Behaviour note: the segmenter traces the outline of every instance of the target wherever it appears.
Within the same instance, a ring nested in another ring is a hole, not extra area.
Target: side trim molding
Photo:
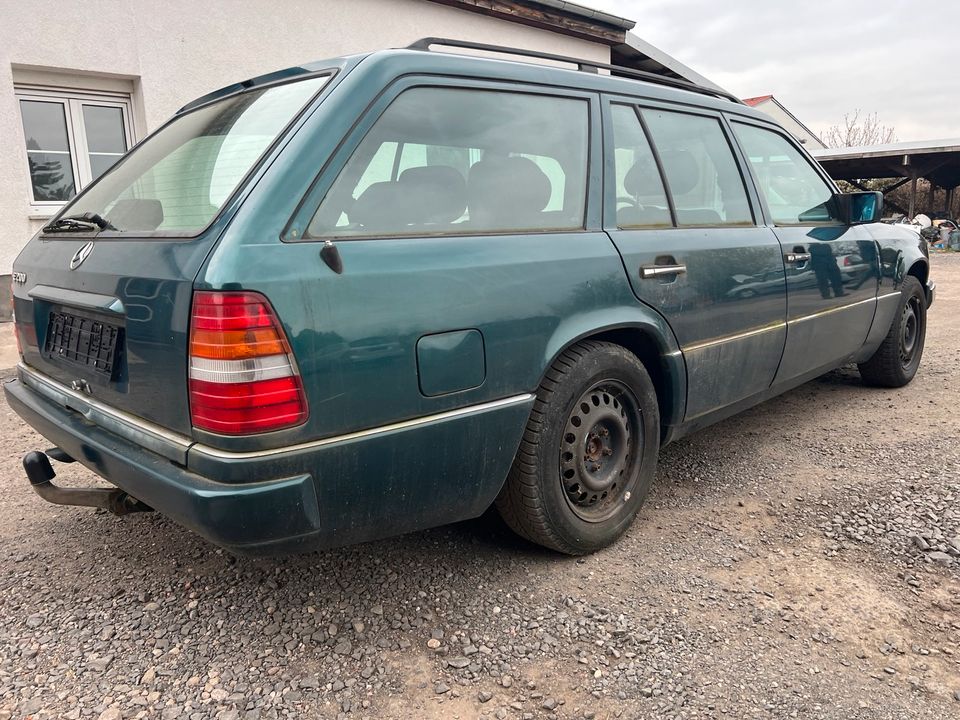
[[[76,411],[95,424],[160,455],[183,465],[187,464],[187,452],[199,453],[212,458],[225,459],[250,459],[274,456],[304,450],[324,447],[366,438],[415,428],[421,426],[527,403],[535,398],[534,394],[526,393],[376,427],[298,444],[257,451],[227,451],[195,442],[190,438],[102,403],[95,399],[72,390],[28,367],[21,362],[18,366],[18,376],[25,386],[58,405]]]
[[[681,347],[683,353],[692,352],[722,344],[781,329],[790,325],[805,322],[809,320],[857,307],[866,304],[883,301],[895,297],[900,297],[901,293],[897,291],[836,307],[788,320],[754,328],[740,333],[689,344]]]
[[[786,327],[787,322],[777,322],[771,324],[728,336],[724,336],[717,338],[688,345],[681,348],[683,352],[691,352],[722,344],[778,330]]]
[[[326,447],[395,432],[403,431],[426,425],[530,402],[535,397],[531,392],[510,397],[381,426],[368,429],[288,446],[257,451],[227,451],[197,443],[191,447],[190,454],[197,453],[213,458],[237,460],[242,459],[258,459],[287,453]]]
[[[809,320],[847,310],[871,303],[875,303],[882,299],[890,296],[886,295],[881,297],[873,297],[863,300],[831,308],[804,316],[788,320],[788,323],[798,323],[805,322]],[[889,295],[900,295],[900,292]]]

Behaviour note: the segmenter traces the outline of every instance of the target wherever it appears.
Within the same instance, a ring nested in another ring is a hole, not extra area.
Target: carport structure
[[[917,203],[917,182],[922,178],[930,183],[930,206],[937,186],[945,189],[944,211],[949,211],[956,189],[960,184],[960,138],[955,139],[911,142],[835,149],[813,150],[812,154],[835,180],[843,180],[863,190],[871,189],[862,184],[864,180],[894,178],[901,179],[883,190],[884,195],[905,184],[910,183],[909,208],[902,208],[891,202],[891,206],[911,217],[915,215]]]

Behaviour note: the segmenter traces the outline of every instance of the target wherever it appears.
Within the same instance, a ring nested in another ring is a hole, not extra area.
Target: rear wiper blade
[[[42,228],[44,232],[73,232],[111,230],[118,230],[107,219],[96,213],[89,212],[79,215],[67,216],[59,218]]]

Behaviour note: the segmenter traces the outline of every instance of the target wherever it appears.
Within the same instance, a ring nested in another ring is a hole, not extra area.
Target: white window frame
[[[20,100],[59,103],[63,108],[67,128],[68,148],[76,193],[80,192],[93,181],[83,115],[83,105],[90,105],[121,109],[127,151],[135,142],[131,96],[125,93],[62,89],[18,84],[14,87],[18,114],[20,114]],[[33,184],[28,162],[25,169],[30,202],[30,216],[40,218],[52,217],[67,201],[41,201],[34,199]],[[24,132],[22,115],[19,116],[23,141],[22,147],[26,148],[26,137]]]

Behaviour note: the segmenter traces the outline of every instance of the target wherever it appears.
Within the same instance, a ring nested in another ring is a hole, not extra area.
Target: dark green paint
[[[478,330],[469,330],[438,333],[421,337],[417,343],[417,362],[420,388],[423,395],[432,396],[446,394],[479,387],[483,382],[486,375],[483,336]]]
[[[853,357],[866,357],[885,334],[893,312],[868,300],[898,289],[906,272],[927,276],[924,246],[910,231],[881,225],[778,229],[770,226],[743,157],[734,145],[757,227],[616,230],[612,162],[604,146],[610,101],[702,112],[719,117],[729,137],[730,116],[768,125],[764,115],[722,100],[627,80],[545,67],[418,52],[392,51],[305,66],[258,82],[332,67],[337,72],[318,100],[264,158],[214,222],[197,237],[160,240],[102,236],[80,271],[68,271],[69,258],[89,237],[33,238],[14,265],[29,281],[15,289],[15,307],[27,364],[68,385],[77,374],[43,358],[38,350],[53,301],[29,296],[36,283],[118,301],[124,310],[126,361],[117,383],[94,386],[94,397],[217,449],[248,452],[321,440],[535,392],[546,369],[565,348],[581,339],[600,336],[623,344],[644,357],[658,385],[665,442],[783,391]],[[532,398],[475,413],[263,456],[219,457],[192,447],[183,467],[121,440],[15,382],[5,387],[12,406],[45,436],[112,482],[218,543],[254,551],[326,546],[383,536],[477,515],[490,505],[503,483],[533,403]],[[302,241],[303,228],[350,153],[389,102],[404,89],[423,84],[552,92],[590,101],[590,177],[584,228],[579,232],[337,241],[344,274],[337,275],[320,259],[321,242]],[[248,438],[226,438],[190,429],[186,395],[188,317],[193,289],[252,289],[268,296],[289,337],[308,394],[310,420],[296,428]],[[786,328],[699,350],[698,345],[829,308],[816,283],[785,267],[781,254],[795,245],[825,245],[835,258],[855,249],[873,275],[843,278],[844,300],[866,299],[861,311],[835,313],[801,331]],[[669,282],[639,279],[639,267],[663,256],[688,264],[688,273]],[[733,275],[755,277],[750,294]],[[202,99],[208,101],[243,89],[232,86]]]

